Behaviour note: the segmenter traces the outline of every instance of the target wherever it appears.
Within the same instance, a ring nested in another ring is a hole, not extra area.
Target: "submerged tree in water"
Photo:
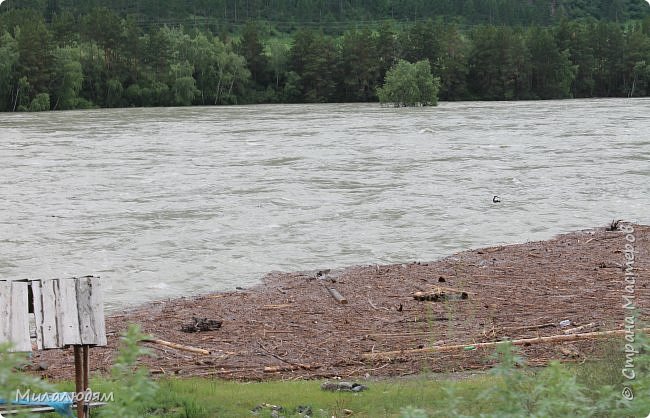
[[[387,72],[384,85],[376,90],[381,104],[391,104],[397,107],[406,106],[435,106],[437,105],[440,82],[439,78],[434,78],[431,72],[431,68],[428,60],[424,60],[413,63],[403,60],[401,60]]]

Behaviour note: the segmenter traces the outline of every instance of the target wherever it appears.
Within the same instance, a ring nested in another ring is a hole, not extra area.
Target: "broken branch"
[[[348,303],[347,299],[340,294],[336,289],[332,288],[327,288],[328,291],[331,295],[338,303],[342,304],[346,304]]]
[[[621,335],[630,331],[624,330],[613,330],[611,331],[593,332],[580,334],[560,335],[513,340],[470,344],[464,344],[429,347],[418,349],[414,349],[384,352],[368,353],[363,354],[363,357],[369,359],[390,359],[401,355],[433,353],[466,350],[476,350],[480,348],[492,348],[504,344],[510,343],[516,346],[537,344],[576,341],[615,335]],[[637,331],[644,332],[650,332],[650,328],[644,328]]]
[[[146,342],[175,349],[178,350],[190,352],[203,355],[210,355],[210,351],[194,347],[178,344],[159,339],[143,339],[142,342]]]

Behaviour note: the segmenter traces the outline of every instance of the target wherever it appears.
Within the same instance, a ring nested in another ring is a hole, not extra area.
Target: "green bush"
[[[636,373],[635,379],[626,383],[636,396],[633,401],[625,401],[621,394],[622,386],[609,384],[591,386],[563,364],[554,362],[539,371],[527,367],[515,348],[510,344],[501,344],[496,352],[500,362],[491,372],[495,379],[495,383],[480,393],[477,398],[468,399],[460,393],[454,385],[447,385],[444,389],[447,395],[448,403],[447,408],[433,416],[467,418],[477,416],[465,414],[475,400],[493,406],[490,413],[483,413],[479,417],[508,418],[530,417],[545,418],[582,417],[646,417],[650,409],[650,346],[648,338],[643,334],[637,334],[636,345],[638,352],[634,362]],[[597,370],[602,370],[602,364],[597,363]],[[608,376],[606,380],[612,380],[613,376]],[[620,350],[618,356],[625,356]],[[588,372],[589,380],[594,379]]]
[[[397,107],[404,106],[435,106],[437,105],[440,82],[439,78],[434,78],[431,72],[431,68],[428,60],[423,60],[413,64],[401,59],[387,72],[384,85],[376,90],[381,104],[391,104]]]
[[[50,110],[50,98],[49,94],[45,93],[41,93],[37,95],[31,102],[29,107],[29,111],[34,112],[46,111]]]
[[[114,395],[114,400],[98,410],[97,416],[102,417],[141,418],[147,409],[154,406],[158,385],[149,378],[148,370],[135,367],[137,359],[141,356],[150,354],[147,350],[137,344],[146,337],[140,331],[139,326],[131,325],[122,337],[122,344],[115,362],[111,370],[111,379],[104,392],[112,391]]]

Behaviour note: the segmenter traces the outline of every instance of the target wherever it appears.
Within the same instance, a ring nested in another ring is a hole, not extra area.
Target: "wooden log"
[[[435,301],[433,302],[452,301],[465,300],[469,297],[467,292],[457,290],[448,288],[435,287],[432,291],[419,291],[414,293],[413,296],[414,299],[420,301]]]
[[[432,288],[435,290],[452,293],[465,293],[469,295],[470,294],[477,294],[474,292],[472,292],[464,290],[460,290],[455,288],[448,287],[446,286],[436,285]]]
[[[346,304],[348,303],[347,299],[340,294],[336,289],[332,288],[327,288],[328,291],[331,295],[338,303],[342,304]]]
[[[609,331],[595,332],[577,334],[548,336],[505,341],[489,342],[483,343],[450,345],[429,347],[418,349],[414,349],[394,351],[370,353],[366,353],[361,356],[367,359],[390,359],[399,356],[414,354],[422,354],[465,350],[466,351],[471,351],[483,348],[493,348],[499,345],[510,343],[517,346],[547,343],[554,343],[576,341],[618,335],[624,335],[629,330],[613,330]],[[636,329],[636,332],[650,332],[650,328]]]
[[[580,326],[564,330],[563,333],[568,335],[571,334],[575,334],[588,329],[596,328],[598,324],[594,323],[591,323]]]
[[[555,327],[558,325],[555,323],[545,323],[543,324],[535,325],[531,325],[515,327],[505,327],[501,329],[504,331],[522,331],[533,330],[551,327]]]
[[[143,339],[142,342],[146,342],[175,349],[177,350],[190,352],[203,355],[211,355],[210,351],[190,346],[183,345],[159,339]]]
[[[296,365],[278,366],[268,366],[264,367],[263,372],[266,373],[275,373],[287,371],[304,370],[311,370],[313,366],[301,364],[294,364]]]

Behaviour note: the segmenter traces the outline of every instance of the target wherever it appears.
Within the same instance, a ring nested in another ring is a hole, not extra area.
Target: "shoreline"
[[[282,106],[301,107],[301,108],[315,106],[363,105],[380,109],[396,109],[392,107],[383,105],[379,101],[369,102],[359,102],[349,101],[347,102],[331,102],[297,103],[290,102],[284,103],[259,103],[237,104],[222,104],[216,105],[202,104],[183,106],[139,106],[117,107],[98,107],[83,109],[64,109],[50,110],[38,112],[26,111],[0,111],[0,115],[50,114],[57,113],[108,111],[106,110],[124,111],[146,109],[197,109],[224,108],[228,109],[237,108],[266,107]],[[533,103],[538,102],[564,102],[613,101],[629,101],[650,100],[650,96],[641,97],[613,96],[605,96],[601,97],[578,97],[543,99],[515,99],[507,100],[503,99],[497,100],[439,100],[437,106],[429,106],[413,107],[417,109],[427,108],[434,109],[442,104],[463,104],[470,103],[493,104]]]
[[[241,380],[251,380],[340,377],[393,377],[414,375],[424,371],[449,373],[490,368],[494,349],[446,352],[426,352],[427,347],[487,343],[508,339],[521,339],[561,335],[565,329],[589,325],[588,331],[621,330],[624,324],[623,295],[625,291],[625,232],[595,228],[562,234],[548,240],[466,250],[433,262],[385,265],[353,266],[341,269],[269,274],[258,284],[246,289],[150,302],[106,315],[108,346],[91,348],[91,372],[104,374],[109,370],[119,342],[119,334],[130,323],[138,323],[144,332],[156,338],[208,351],[208,356],[147,343],[154,356],[141,360],[155,376],[205,376]],[[522,345],[522,353],[531,365],[543,365],[552,360],[581,361],[596,357],[603,344],[594,340]],[[634,267],[637,273],[636,300],[642,320],[647,320],[650,312],[650,290],[647,272],[650,268],[650,225],[634,225],[637,251]],[[57,379],[68,379],[74,375],[70,349],[34,352],[31,369],[42,376]],[[221,328],[210,331],[186,333],[181,330],[194,317],[222,321]],[[433,290],[453,295],[465,292],[467,298],[450,298],[446,301],[416,300],[413,294]],[[348,303],[339,303],[326,288],[334,288]],[[390,357],[372,356],[383,352],[394,352]],[[561,321],[570,321],[570,326],[560,326]]]

